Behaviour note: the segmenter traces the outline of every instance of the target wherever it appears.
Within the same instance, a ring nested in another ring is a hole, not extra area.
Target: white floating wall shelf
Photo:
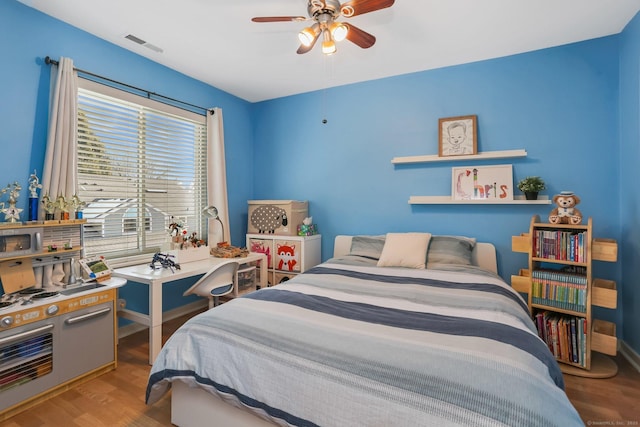
[[[437,155],[425,155],[402,157],[395,157],[390,161],[394,164],[407,164],[416,163],[439,162],[447,162],[471,160],[499,159],[504,158],[510,158],[527,157],[527,152],[523,149],[518,149],[515,150],[479,152],[478,154],[472,155],[451,156],[441,157]]]
[[[509,204],[516,205],[547,205],[551,204],[551,201],[547,195],[540,195],[537,200],[527,200],[522,196],[515,196],[514,200],[487,199],[455,200],[450,196],[410,196],[409,204],[465,204],[469,205],[478,204],[485,204],[505,205]]]

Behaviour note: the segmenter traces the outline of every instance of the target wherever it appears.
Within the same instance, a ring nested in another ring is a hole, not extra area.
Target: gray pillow
[[[361,256],[377,260],[379,260],[385,243],[385,235],[375,236],[367,236],[364,235],[360,236],[353,236],[352,238],[350,251],[349,255]]]
[[[427,252],[427,268],[430,268],[429,265],[444,264],[472,265],[471,259],[471,255],[476,243],[476,239],[460,236],[432,235]]]

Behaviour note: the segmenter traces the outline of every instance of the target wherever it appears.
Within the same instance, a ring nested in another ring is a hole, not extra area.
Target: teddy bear
[[[562,191],[561,193],[554,196],[553,201],[556,206],[551,212],[548,219],[551,224],[569,224],[576,225],[582,223],[582,214],[575,206],[580,203],[580,198],[572,192],[566,191]]]

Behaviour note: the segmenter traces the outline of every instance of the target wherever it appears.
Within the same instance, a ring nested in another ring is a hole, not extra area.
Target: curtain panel
[[[57,66],[52,69],[53,87],[50,103],[50,111],[47,142],[42,182],[42,193],[49,196],[51,200],[55,200],[58,196],[63,196],[66,200],[70,200],[72,196],[76,194],[77,178],[77,92],[78,88],[77,73],[74,69],[73,61],[69,58],[61,57]],[[44,209],[40,209],[40,217],[44,216]]]
[[[208,204],[216,207],[218,211],[218,216],[224,225],[224,235],[222,235],[223,231],[217,221],[210,218],[208,225],[208,240],[210,247],[214,247],[217,242],[225,241],[230,242],[230,223],[228,207],[225,157],[223,115],[221,108],[212,108],[207,116],[207,188]]]

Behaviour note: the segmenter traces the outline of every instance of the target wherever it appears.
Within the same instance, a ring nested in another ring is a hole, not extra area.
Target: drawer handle
[[[65,324],[71,325],[91,319],[105,314],[110,312],[111,311],[111,307],[107,307],[100,310],[75,317],[71,318],[65,320]]]
[[[13,335],[5,337],[0,339],[0,345],[2,345],[27,338],[47,332],[53,329],[54,325],[50,324],[38,328]]]

